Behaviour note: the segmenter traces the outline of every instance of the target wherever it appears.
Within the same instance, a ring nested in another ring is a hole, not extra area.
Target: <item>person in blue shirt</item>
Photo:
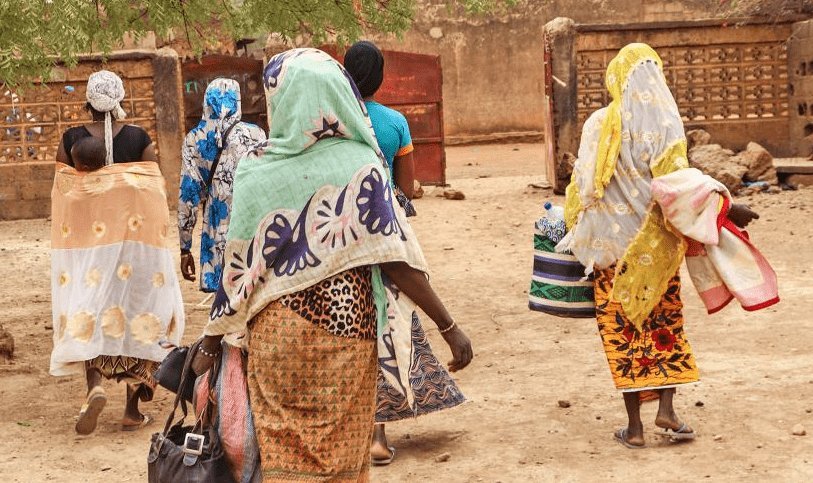
[[[465,401],[465,397],[447,371],[432,352],[428,339],[417,314],[413,313],[412,322],[413,359],[410,364],[410,382],[414,396],[414,404],[410,405],[402,393],[391,386],[379,369],[377,388],[377,405],[374,430],[370,451],[372,465],[386,465],[393,461],[396,449],[388,444],[384,424],[457,406]],[[406,211],[408,216],[416,214],[410,202],[414,189],[414,173],[413,148],[408,123],[402,114],[375,101],[374,96],[382,84],[384,73],[384,58],[380,50],[371,42],[363,41],[353,45],[344,56],[345,68],[353,79],[366,106],[380,148],[386,159],[398,202]]]
[[[404,115],[375,101],[375,95],[382,83],[384,72],[384,57],[376,45],[368,41],[361,41],[353,45],[346,53],[344,61],[346,69],[355,82],[364,101],[379,145],[387,161],[393,186],[399,199],[399,203],[406,209],[409,216],[415,214],[410,201],[413,197],[414,187],[414,166],[413,153],[414,149],[408,124]]]

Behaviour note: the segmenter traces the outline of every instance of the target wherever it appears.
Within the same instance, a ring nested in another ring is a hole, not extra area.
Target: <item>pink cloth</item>
[[[237,482],[244,483],[254,483],[261,480],[259,461],[259,447],[257,443],[253,419],[249,403],[244,359],[240,349],[223,342],[223,350],[219,377],[214,390],[217,416],[217,429],[226,458]],[[199,378],[196,386],[195,401],[196,416],[200,417],[206,403],[209,386],[209,372]]]
[[[750,241],[747,232],[739,229],[727,217],[730,205],[730,195],[723,185],[695,169],[684,169],[652,180],[652,197],[659,203],[667,220],[686,237],[688,244],[686,255],[687,267],[693,282],[709,313],[718,312],[736,298],[745,310],[754,311],[779,303],[777,276],[766,259]]]

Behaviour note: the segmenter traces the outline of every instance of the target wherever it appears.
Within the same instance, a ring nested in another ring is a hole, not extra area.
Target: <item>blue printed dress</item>
[[[240,121],[241,117],[240,88],[236,81],[229,79],[216,79],[208,86],[205,94],[202,121],[187,134],[182,151],[182,162],[178,212],[178,222],[181,250],[191,250],[194,230],[197,220],[199,206],[203,204],[203,221],[200,257],[200,289],[205,292],[214,292],[219,288],[227,232],[229,224],[234,174],[240,159],[257,145],[266,139],[265,132],[258,126]],[[210,186],[206,186],[214,160],[222,149],[221,154]],[[227,139],[222,138],[227,132]]]

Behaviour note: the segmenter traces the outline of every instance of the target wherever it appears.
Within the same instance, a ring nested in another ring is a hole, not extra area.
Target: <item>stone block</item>
[[[739,190],[742,186],[742,180],[748,169],[733,160],[734,152],[723,148],[719,145],[715,144],[710,144],[696,147],[689,151],[689,160],[691,165],[719,181],[723,184],[733,193]]]

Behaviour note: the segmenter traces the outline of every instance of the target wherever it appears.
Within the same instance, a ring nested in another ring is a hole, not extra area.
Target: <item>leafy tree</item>
[[[90,52],[110,53],[126,34],[138,39],[153,31],[159,38],[180,37],[189,42],[195,52],[200,52],[208,45],[224,37],[235,39],[251,36],[259,32],[276,33],[288,39],[306,33],[315,43],[332,38],[341,43],[353,41],[367,31],[401,34],[411,25],[416,0],[0,0],[0,82],[12,87],[38,78],[47,79],[53,65],[58,62],[74,65],[79,54]],[[471,12],[484,12],[498,5],[512,4],[516,0],[463,0],[462,5]]]

